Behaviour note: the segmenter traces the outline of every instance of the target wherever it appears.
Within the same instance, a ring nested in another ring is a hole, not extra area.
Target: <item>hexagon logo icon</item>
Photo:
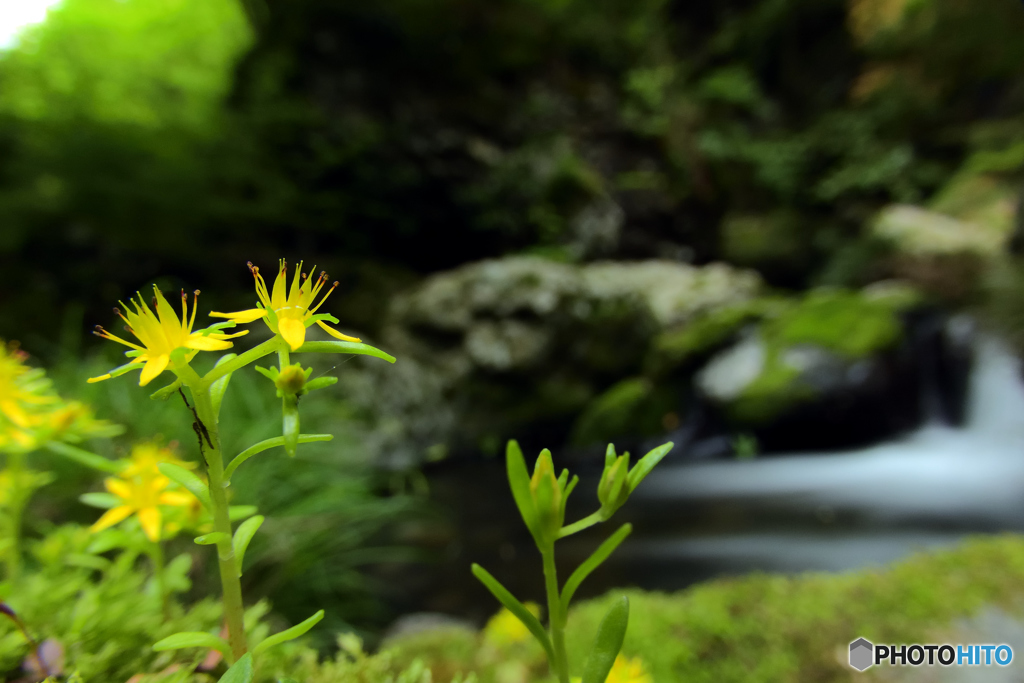
[[[849,650],[849,663],[851,667],[862,672],[873,665],[873,644],[862,637],[850,643]]]

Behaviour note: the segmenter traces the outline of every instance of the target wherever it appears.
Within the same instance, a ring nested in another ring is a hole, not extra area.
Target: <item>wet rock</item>
[[[429,452],[436,458],[456,454],[497,454],[507,439],[514,437],[528,445],[556,446],[567,441],[578,418],[590,408],[600,424],[607,416],[593,402],[623,378],[640,376],[653,339],[662,332],[719,309],[752,300],[762,286],[756,274],[719,264],[698,267],[665,261],[614,262],[573,265],[529,257],[513,257],[471,264],[430,278],[392,302],[379,343],[400,360],[385,371],[371,370],[348,382],[348,394],[372,412],[383,460],[397,468],[421,462]],[[661,393],[651,390],[628,410],[647,419],[646,407],[670,405]],[[655,430],[665,415],[654,415]]]
[[[696,375],[695,388],[725,432],[755,434],[763,451],[847,447],[870,443],[916,427],[927,417],[955,423],[963,418],[973,327],[919,307],[919,300],[904,288],[879,286],[859,292],[819,290],[747,326],[739,341],[715,354]]]

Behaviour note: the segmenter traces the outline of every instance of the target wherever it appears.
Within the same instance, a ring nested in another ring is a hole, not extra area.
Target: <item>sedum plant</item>
[[[595,550],[593,554],[576,569],[559,590],[554,548],[556,541],[608,520],[626,501],[639,484],[672,449],[673,444],[669,442],[650,451],[631,469],[629,452],[617,456],[613,444],[607,446],[604,470],[598,487],[599,509],[575,523],[564,525],[567,500],[580,479],[564,470],[556,477],[550,450],[544,449],[536,460],[532,477],[528,472],[523,454],[517,442],[510,441],[507,447],[506,460],[509,483],[518,509],[541,554],[548,606],[548,627],[546,631],[535,613],[517,599],[489,573],[477,564],[472,565],[472,572],[511,613],[517,617],[544,649],[552,673],[560,683],[571,683],[565,642],[568,608],[575,593],[585,578],[604,562],[631,532],[631,525],[625,524]],[[621,668],[625,663],[618,658],[628,623],[629,601],[624,597],[612,604],[603,620],[583,671],[582,683],[606,683],[617,662]]]
[[[0,342],[0,451],[3,467],[0,471],[0,557],[5,562],[4,583],[0,585],[0,598],[19,581],[22,571],[22,520],[24,512],[34,492],[52,481],[51,474],[30,467],[33,453],[46,449],[94,466],[107,467],[107,460],[76,445],[89,438],[113,436],[122,432],[121,427],[93,417],[91,411],[81,403],[62,399],[53,389],[43,370],[27,365],[28,356],[15,344]]]
[[[231,666],[222,681],[251,681],[255,658],[271,647],[302,635],[324,617],[322,610],[291,629],[271,636],[254,646],[246,640],[243,617],[244,611],[240,577],[245,550],[264,519],[257,514],[234,527],[228,497],[233,473],[251,457],[280,445],[293,457],[299,444],[333,439],[330,434],[299,434],[298,402],[307,392],[336,383],[334,376],[309,380],[310,371],[291,361],[291,353],[332,353],[368,355],[394,363],[394,357],[326,325],[339,321],[328,313],[317,313],[337,284],[322,292],[328,278],[323,272],[314,280],[302,271],[301,261],[289,283],[287,264],[281,260],[273,287],[269,289],[258,268],[248,264],[255,281],[258,300],[255,308],[233,313],[210,313],[226,320],[195,331],[197,290],[189,314],[188,295],[181,293],[181,318],[156,286],[151,307],[139,296],[115,311],[136,341],[127,341],[98,326],[95,334],[130,347],[126,354],[132,360],[89,382],[102,381],[140,369],[139,386],[145,386],[168,370],[175,379],[151,396],[156,399],[178,394],[191,414],[206,480],[176,462],[167,461],[157,464],[158,472],[192,494],[212,519],[212,530],[195,539],[198,544],[213,546],[217,551],[227,640],[208,632],[182,632],[155,643],[156,650],[196,647],[219,650]],[[277,355],[278,367],[258,370],[272,381],[282,401],[282,435],[257,443],[227,459],[221,448],[219,417],[221,403],[233,373],[265,357]],[[228,334],[225,330],[262,319],[274,336],[238,355],[231,353],[223,355],[212,369],[201,376],[190,364],[200,351],[223,351],[232,347],[234,339],[246,334],[247,330]],[[158,504],[144,508],[120,503],[108,513],[116,522],[136,512],[144,528],[157,531],[153,510],[159,511]],[[331,341],[306,341],[306,330],[315,323],[336,339]],[[150,496],[145,502],[159,504],[161,499]]]

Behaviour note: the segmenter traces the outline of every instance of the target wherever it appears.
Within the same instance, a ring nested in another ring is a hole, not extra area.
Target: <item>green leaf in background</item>
[[[553,647],[547,633],[537,618],[499,582],[483,568],[475,562],[472,566],[472,572],[488,589],[494,595],[496,599],[519,619],[544,648],[551,662],[555,661]]]
[[[194,542],[199,545],[213,545],[229,539],[230,538],[228,534],[224,532],[214,532],[207,534],[195,537]]]
[[[233,546],[239,576],[242,576],[242,569],[245,553],[252,539],[264,520],[263,516],[257,515],[240,524],[234,535]]]
[[[230,662],[233,658],[229,644],[223,639],[216,635],[205,632],[183,632],[166,637],[152,646],[154,651],[164,651],[196,647],[217,650]]]
[[[324,618],[324,611],[320,610],[315,614],[299,624],[267,638],[252,650],[253,657],[277,645],[297,638],[303,635]]]
[[[254,677],[254,671],[252,654],[246,653],[219,679],[219,683],[251,683]]]
[[[592,649],[585,666],[582,683],[605,683],[623,643],[628,624],[629,608],[628,598],[624,596],[612,604],[601,623]]]
[[[160,463],[158,466],[159,471],[182,486],[194,495],[205,506],[207,510],[212,510],[209,492],[207,485],[197,476],[188,470],[172,463]]]

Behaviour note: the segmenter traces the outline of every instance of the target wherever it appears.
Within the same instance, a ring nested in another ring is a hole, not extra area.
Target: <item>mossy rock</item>
[[[683,325],[665,331],[654,337],[645,364],[646,373],[653,376],[663,376],[687,365],[728,342],[748,323],[760,320],[768,315],[775,315],[794,304],[783,297],[763,297],[708,312]]]
[[[618,382],[591,401],[576,421],[572,432],[571,443],[577,446],[608,443],[622,437],[639,437],[662,433],[667,428],[679,423],[675,401],[671,391],[663,387],[657,387],[651,380],[641,377],[635,377]]]
[[[812,291],[800,301],[788,306],[780,305],[759,324],[754,335],[742,344],[715,357],[699,375],[698,383],[706,396],[722,407],[730,420],[747,425],[763,425],[798,406],[818,399],[823,391],[822,383],[809,376],[823,368],[835,376],[842,376],[841,367],[892,348],[902,340],[903,328],[899,313],[916,305],[920,300],[911,290],[894,288],[889,290],[866,290],[862,292],[826,289]]]

